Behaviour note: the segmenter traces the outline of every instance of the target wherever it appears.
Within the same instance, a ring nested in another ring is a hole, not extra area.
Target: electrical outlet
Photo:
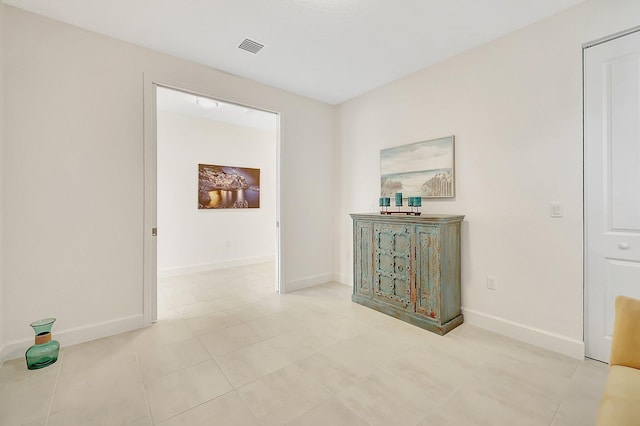
[[[496,290],[497,288],[497,281],[495,276],[487,276],[487,288],[491,290]]]

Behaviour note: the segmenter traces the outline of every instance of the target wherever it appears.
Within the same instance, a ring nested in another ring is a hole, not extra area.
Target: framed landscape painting
[[[260,169],[202,164],[198,164],[198,209],[260,208]]]
[[[454,163],[454,136],[447,137],[381,150],[380,155],[381,179],[381,197],[393,197],[395,193],[403,193],[404,197],[415,196],[420,196],[424,198],[450,198],[455,196]]]

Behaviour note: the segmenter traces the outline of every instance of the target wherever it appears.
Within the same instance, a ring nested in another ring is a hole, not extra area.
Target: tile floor
[[[64,348],[58,363],[39,371],[27,371],[22,359],[6,362],[0,370],[0,426],[146,425],[181,426],[218,425],[421,425],[530,425],[583,426],[593,424],[608,367],[596,361],[577,361],[464,324],[445,336],[433,334],[350,302],[350,287],[332,283],[284,295],[273,294],[273,265],[262,264],[163,279],[159,283],[159,321],[149,328]]]

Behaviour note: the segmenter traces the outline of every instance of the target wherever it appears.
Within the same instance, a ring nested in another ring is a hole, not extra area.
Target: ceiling
[[[158,110],[174,112],[180,114],[204,118],[210,120],[224,122],[244,127],[248,127],[275,132],[277,127],[277,116],[276,114],[234,104],[196,96],[191,94],[162,87],[158,87],[156,95]],[[199,104],[196,100],[202,100],[206,100]]]
[[[469,49],[509,33],[582,2],[584,0],[3,0],[2,2],[103,34],[257,81],[331,104],[337,104]],[[257,55],[237,48],[246,37],[261,44],[265,47]]]

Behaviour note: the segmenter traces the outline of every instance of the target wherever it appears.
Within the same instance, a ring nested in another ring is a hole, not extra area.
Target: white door
[[[584,49],[584,103],[585,171],[585,337],[586,356],[608,362],[614,318],[614,301],[617,294],[640,298],[640,31]]]

